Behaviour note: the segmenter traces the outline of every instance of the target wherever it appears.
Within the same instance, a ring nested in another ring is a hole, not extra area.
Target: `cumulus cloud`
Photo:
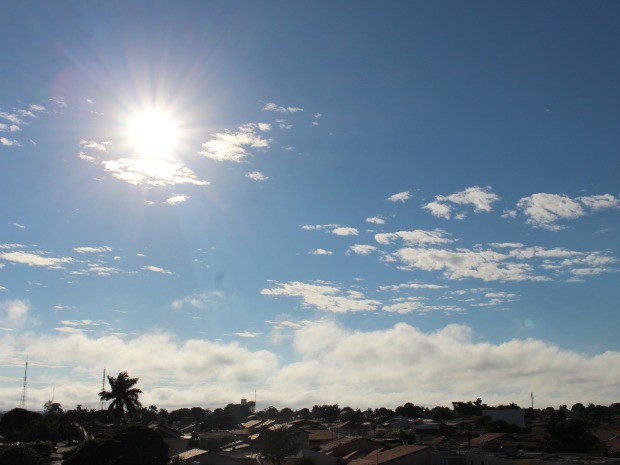
[[[385,220],[383,218],[376,216],[374,217],[372,217],[366,218],[366,222],[374,224],[381,225],[385,224]]]
[[[260,337],[263,334],[258,332],[242,331],[244,332],[238,332],[234,333],[235,336],[248,339],[252,339]]]
[[[337,227],[333,229],[332,229],[331,233],[335,235],[342,236],[358,235],[358,229],[351,227]]]
[[[26,322],[29,310],[29,303],[22,300],[5,300],[0,302],[0,328],[7,330],[11,330],[19,328]]]
[[[390,244],[397,239],[401,239],[405,244],[412,245],[435,244],[445,244],[453,242],[453,240],[446,237],[447,233],[439,228],[434,230],[423,230],[401,231],[393,233],[380,233],[375,235],[375,239],[379,244],[386,245]]]
[[[618,261],[607,251],[582,252],[557,248],[529,247],[517,247],[501,252],[492,247],[486,248],[479,246],[473,249],[462,248],[452,249],[417,247],[403,247],[390,256],[401,264],[400,268],[406,270],[441,271],[446,278],[455,280],[474,278],[486,281],[545,281],[553,279],[586,274],[599,274],[615,271],[614,266]]]
[[[362,256],[368,255],[373,252],[377,251],[377,247],[370,245],[359,244],[355,244],[351,246],[350,246],[347,253],[352,253],[358,255],[364,255]]]
[[[294,107],[290,106],[288,107],[280,106],[274,103],[270,102],[266,103],[262,109],[262,111],[271,111],[279,113],[294,113],[298,112],[303,111],[303,108],[299,107]]]
[[[380,305],[379,301],[365,298],[363,294],[358,291],[350,290],[346,290],[331,283],[323,281],[316,281],[307,283],[296,281],[285,283],[273,282],[271,287],[260,290],[262,295],[275,296],[299,297],[302,301],[302,306],[308,308],[313,308],[326,312],[341,313],[367,311],[373,311]]]
[[[120,371],[128,371],[131,375],[139,378],[139,386],[144,392],[141,396],[141,401],[146,404],[177,406],[204,404],[207,395],[208,402],[221,403],[230,402],[231,392],[244,392],[254,386],[264,383],[268,373],[275,373],[278,369],[278,360],[276,354],[263,350],[250,351],[238,342],[223,343],[200,339],[177,341],[172,334],[157,332],[148,332],[125,339],[119,335],[92,335],[80,326],[64,326],[58,334],[44,335],[24,334],[18,337],[10,333],[0,336],[4,354],[11,354],[15,360],[21,362],[19,354],[27,353],[32,365],[46,366],[53,374],[51,378],[45,378],[46,374],[32,374],[33,383],[28,393],[30,403],[42,405],[49,397],[49,384],[53,382],[57,399],[69,399],[73,402],[95,408],[98,404],[93,399],[93,379],[100,378],[100,368],[106,365],[108,373],[114,374]],[[9,394],[12,387],[1,387],[0,399],[10,400],[15,396]],[[39,390],[37,384],[45,385]]]
[[[185,202],[190,198],[186,195],[175,195],[170,197],[165,201],[165,202],[170,205],[174,205]]]
[[[434,201],[428,203],[422,207],[430,212],[434,216],[446,219],[453,218],[452,213],[454,205],[465,206],[474,206],[474,213],[487,212],[491,212],[493,203],[499,200],[499,196],[492,192],[491,187],[484,187],[474,186],[461,191],[446,196],[440,195],[436,196]],[[453,217],[457,219],[463,219],[466,215],[466,211],[461,211]]]
[[[198,153],[208,158],[218,161],[242,162],[246,158],[250,156],[249,149],[254,149],[265,150],[269,148],[271,140],[265,137],[260,133],[269,131],[272,127],[267,123],[249,123],[239,127],[237,131],[233,132],[227,131],[213,134],[210,140],[202,144],[203,149]]]
[[[316,248],[318,249],[311,250],[309,253],[309,254],[314,255],[333,255],[333,252],[329,250],[327,250],[320,248]]]
[[[614,350],[586,356],[537,339],[515,339],[498,343],[483,341],[469,326],[453,324],[428,333],[405,323],[370,331],[347,329],[328,318],[316,321],[275,321],[273,325],[286,331],[292,346],[289,362],[279,361],[276,354],[267,350],[251,350],[235,341],[226,343],[194,338],[181,342],[169,333],[151,331],[125,338],[118,335],[95,335],[82,332],[45,335],[9,332],[0,333],[0,342],[4,359],[18,366],[24,365],[22,354],[27,353],[32,362],[47,367],[44,373],[33,371],[33,383],[29,393],[29,401],[40,406],[50,398],[48,387],[53,379],[57,399],[68,398],[89,408],[97,407],[97,401],[93,399],[93,379],[100,379],[100,367],[105,364],[110,374],[125,370],[139,378],[143,404],[153,404],[170,409],[196,405],[224,405],[230,402],[231,393],[243,396],[257,388],[261,393],[264,404],[299,408],[315,404],[336,403],[344,405],[396,407],[405,399],[415,398],[421,406],[448,405],[453,400],[481,397],[491,405],[529,398],[529,392],[534,391],[540,405],[557,405],[557,398],[568,404],[584,401],[584,392],[590,393],[587,401],[607,405],[615,399],[620,388],[620,353]],[[14,387],[0,387],[1,409],[13,408],[9,400],[14,398]],[[403,383],[403,379],[416,379],[415,383]]]
[[[388,201],[393,202],[403,202],[403,203],[411,198],[411,195],[409,191],[406,191],[394,194],[387,198]]]
[[[13,139],[9,139],[4,137],[0,137],[0,145],[9,147],[12,146],[21,146],[21,145],[18,140]]]
[[[269,178],[259,171],[254,171],[246,173],[245,177],[246,177],[255,181],[265,181],[269,179]]]
[[[572,220],[585,216],[589,213],[596,212],[606,209],[620,207],[620,199],[610,194],[596,195],[573,198],[563,194],[537,193],[530,196],[520,199],[517,204],[517,209],[527,217],[526,223],[534,227],[553,231],[557,231],[567,227],[558,223],[559,221]]]

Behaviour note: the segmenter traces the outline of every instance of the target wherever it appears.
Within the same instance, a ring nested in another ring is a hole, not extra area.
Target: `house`
[[[469,448],[478,448],[486,451],[499,452],[505,451],[509,448],[513,448],[516,452],[516,441],[514,437],[506,433],[488,433],[470,439],[466,442],[462,442],[461,446]]]
[[[365,457],[351,461],[349,465],[431,465],[433,457],[433,452],[430,447],[417,445],[402,445],[391,449],[374,451]]]
[[[349,461],[355,458],[363,457],[374,451],[382,449],[382,445],[366,438],[358,437],[346,437],[328,443],[318,448],[318,452],[331,456],[340,458],[344,461]]]
[[[246,462],[212,452],[196,448],[176,455],[180,460],[186,461],[189,465],[247,465]]]
[[[178,431],[174,429],[158,423],[152,423],[148,425],[149,429],[159,434],[163,438],[164,442],[168,445],[170,457],[177,454],[187,451],[190,437],[186,435],[184,436]]]
[[[332,425],[329,429],[336,433],[340,436],[366,436],[369,434],[370,428],[369,424],[364,424],[352,421],[346,421]]]

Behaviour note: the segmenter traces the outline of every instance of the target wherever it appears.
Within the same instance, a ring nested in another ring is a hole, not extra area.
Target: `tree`
[[[134,387],[138,383],[138,378],[130,378],[127,372],[120,372],[117,378],[108,375],[108,380],[110,385],[111,391],[102,390],[99,394],[102,400],[112,400],[107,411],[114,413],[114,425],[118,426],[123,415],[126,411],[131,415],[142,406],[137,397],[143,392],[139,389]]]
[[[168,461],[168,446],[159,434],[143,426],[135,425],[116,432],[112,438],[103,440],[93,439],[87,441],[63,462],[67,465],[98,465],[102,464],[111,465],[166,465]]]
[[[551,420],[548,424],[546,430],[547,435],[546,438],[547,448],[549,452],[574,452],[581,453],[590,451],[594,447],[598,440],[598,438],[587,431],[587,422],[580,419],[573,419],[571,420]]]
[[[300,450],[301,446],[297,440],[297,432],[294,428],[285,426],[274,429],[266,429],[260,433],[259,450],[263,457],[273,463],[273,465],[282,465],[286,457],[295,454]]]

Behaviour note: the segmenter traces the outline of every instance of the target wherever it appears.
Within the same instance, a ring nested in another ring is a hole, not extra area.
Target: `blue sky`
[[[28,407],[35,409],[53,397],[65,407],[97,407],[103,369],[139,376],[145,405],[215,407],[257,395],[258,406],[300,407],[326,403],[363,408],[414,403],[431,407],[480,397],[488,404],[513,402],[528,406],[533,391],[537,406],[618,401],[620,356],[618,300],[620,101],[616,2],[331,2],[107,2],[104,7],[62,0],[49,5],[5,4],[0,26],[3,49],[0,79],[0,355],[0,409],[20,404],[24,361],[29,360]]]

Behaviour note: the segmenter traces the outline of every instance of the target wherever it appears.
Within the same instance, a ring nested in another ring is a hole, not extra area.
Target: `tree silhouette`
[[[115,426],[118,426],[125,410],[131,415],[142,406],[137,397],[143,392],[139,389],[134,387],[138,381],[138,378],[130,378],[127,372],[120,372],[117,377],[108,376],[108,380],[111,389],[110,391],[102,390],[99,394],[102,400],[112,400],[107,410],[113,413]]]

